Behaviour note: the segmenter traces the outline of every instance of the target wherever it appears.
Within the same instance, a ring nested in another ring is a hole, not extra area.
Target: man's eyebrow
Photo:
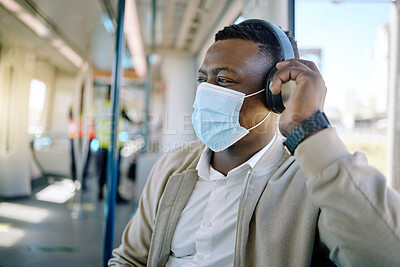
[[[205,70],[201,69],[200,70],[199,68],[198,73],[204,74],[202,75],[207,75],[207,72]]]
[[[228,67],[222,67],[218,68],[215,68],[210,71],[215,75],[222,71],[225,71],[230,72],[234,74],[238,74],[236,73],[238,72],[233,69]],[[206,75],[207,75],[207,72],[205,70],[201,69],[199,69],[198,72],[199,73]]]

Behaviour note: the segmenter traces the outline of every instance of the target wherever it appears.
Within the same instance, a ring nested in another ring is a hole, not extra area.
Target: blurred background
[[[0,266],[47,266],[54,262],[67,266],[100,266],[102,261],[103,240],[108,229],[104,222],[107,208],[105,179],[112,118],[118,126],[116,149],[119,156],[117,161],[118,177],[116,214],[113,244],[118,246],[121,233],[127,221],[134,214],[138,198],[152,166],[162,153],[196,139],[191,123],[192,106],[197,86],[197,72],[207,49],[213,42],[215,33],[227,25],[251,18],[261,18],[275,23],[292,32],[298,43],[301,57],[315,62],[323,75],[328,89],[325,108],[326,114],[351,152],[361,151],[367,154],[370,164],[386,175],[389,186],[400,191],[399,46],[399,1],[384,0],[126,0],[123,21],[118,25],[118,0],[0,0]],[[112,112],[112,89],[115,85],[116,65],[121,67],[118,115]],[[123,41],[117,45],[118,28],[123,25]]]

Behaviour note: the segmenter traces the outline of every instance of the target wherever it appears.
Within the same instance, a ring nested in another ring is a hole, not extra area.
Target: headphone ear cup
[[[273,105],[271,97],[272,94],[269,88],[270,84],[271,84],[275,73],[277,69],[275,67],[268,73],[266,83],[266,95],[266,105],[269,110],[271,110],[273,109]]]
[[[269,88],[270,85],[277,70],[276,66],[268,73],[266,84],[266,105],[268,109],[269,109],[275,113],[279,114],[283,112],[285,108],[284,104],[283,103],[281,93],[274,95]]]

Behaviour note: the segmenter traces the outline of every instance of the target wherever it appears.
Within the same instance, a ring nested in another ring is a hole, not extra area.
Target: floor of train
[[[0,267],[27,266],[38,266],[42,267],[51,266],[102,266],[103,258],[103,240],[105,225],[104,214],[105,200],[99,200],[97,181],[96,177],[90,177],[87,182],[87,189],[81,193],[81,205],[77,205],[79,197],[76,193],[73,198],[64,203],[55,203],[37,199],[40,192],[52,185],[60,183],[60,179],[45,179],[45,183],[33,186],[31,197],[14,199],[0,199]],[[127,202],[117,204],[115,209],[114,248],[120,244],[122,231],[135,210],[136,206],[135,197]],[[74,185],[70,180],[62,180],[64,184]]]

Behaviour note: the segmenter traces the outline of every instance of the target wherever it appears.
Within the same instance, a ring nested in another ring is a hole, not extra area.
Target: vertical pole
[[[8,93],[8,97],[6,117],[7,122],[6,125],[6,147],[5,151],[8,153],[9,153],[10,147],[10,143],[11,123],[11,113],[12,115],[11,107],[13,90],[13,85],[14,71],[14,67],[11,66],[9,69],[9,80],[8,89],[9,87]]]
[[[156,42],[155,39],[155,33],[156,35],[155,31],[156,15],[156,0],[153,0],[152,3],[152,27],[151,25],[152,29],[152,49],[154,52],[155,46],[156,45],[155,42]]]
[[[150,97],[152,84],[151,77],[151,55],[150,55],[146,57],[147,68],[145,86],[145,107],[143,123],[144,128],[143,128],[144,145],[141,151],[142,153],[146,153],[147,150],[150,131],[149,126],[149,115]],[[152,0],[152,8],[151,37],[151,45],[153,51],[155,48],[155,32],[156,10],[156,0]]]
[[[388,166],[388,182],[391,187],[400,192],[400,63],[400,20],[400,2],[396,0],[391,3],[391,25],[390,40],[389,73],[389,108],[388,112],[389,122],[389,142],[388,151],[389,155]]]
[[[143,128],[144,134],[143,132],[144,141],[144,145],[141,151],[142,153],[146,153],[147,150],[150,131],[149,126],[149,109],[150,103],[151,83],[151,69],[150,56],[146,56],[147,64],[147,68],[145,86],[144,85],[145,91],[145,107],[143,123],[144,129]]]
[[[288,14],[289,30],[294,38],[295,36],[295,0],[288,0]]]
[[[83,96],[81,91],[83,82],[86,74],[86,70],[82,66],[76,78],[75,91],[75,95],[73,109],[73,120],[76,126],[75,133],[72,144],[74,156],[71,160],[75,160],[75,169],[76,181],[82,185],[82,163],[83,153],[81,150],[79,133],[81,129],[81,119],[80,117],[81,107],[80,103]],[[74,200],[73,208],[71,212],[71,217],[74,219],[81,219],[83,215],[83,210],[81,205],[82,195],[81,188],[78,188],[75,195]]]
[[[108,261],[112,255],[114,231],[114,225],[115,209],[117,188],[118,170],[118,163],[119,151],[117,142],[118,130],[118,123],[120,115],[119,97],[120,81],[122,70],[122,56],[124,48],[124,36],[123,27],[125,7],[125,0],[118,0],[118,6],[117,23],[115,52],[112,75],[111,96],[112,109],[111,124],[111,132],[110,141],[108,149],[107,172],[107,199],[105,209],[105,230],[104,239],[103,262],[103,266],[107,266]]]

